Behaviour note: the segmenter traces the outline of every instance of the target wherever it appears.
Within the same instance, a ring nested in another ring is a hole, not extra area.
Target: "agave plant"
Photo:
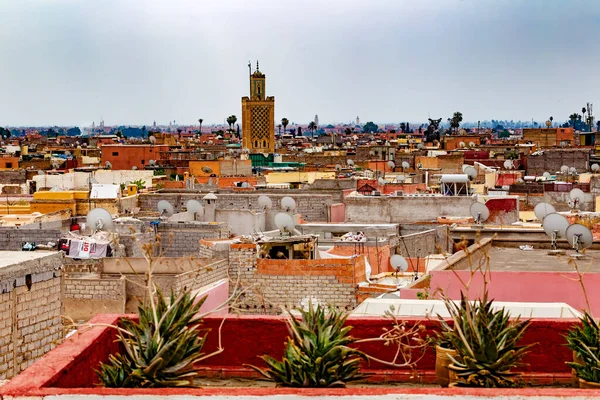
[[[201,320],[196,316],[206,297],[195,303],[195,300],[187,290],[177,297],[171,292],[170,298],[166,298],[158,288],[156,288],[156,302],[150,301],[139,307],[139,323],[128,319],[123,321],[118,332],[118,340],[125,350],[123,354],[118,353],[109,357],[108,363],[102,363],[97,373],[102,384],[107,387],[170,387],[193,386],[193,379],[199,374],[193,365],[203,358],[202,350],[206,337],[200,330]]]
[[[492,307],[493,301],[487,299],[487,290],[482,298],[472,303],[461,293],[460,305],[446,298],[444,301],[453,322],[453,327],[440,318],[442,326],[452,346],[457,352],[456,356],[449,355],[452,362],[449,368],[454,371],[458,379],[453,386],[496,387],[512,387],[516,384],[514,378],[520,374],[512,370],[516,367],[524,365],[520,362],[522,358],[534,344],[519,346],[518,342],[523,336],[531,321],[509,320],[510,316],[504,309],[494,311]]]
[[[287,323],[289,334],[285,347],[283,359],[279,361],[268,355],[260,357],[269,367],[264,370],[255,366],[249,366],[266,378],[274,382],[279,386],[294,387],[345,387],[347,382],[363,379],[366,375],[360,373],[360,362],[367,359],[366,355],[358,350],[349,346],[357,341],[348,334],[353,327],[344,326],[348,315],[337,310],[319,305],[315,306],[310,305],[308,311],[300,310],[301,320],[296,319],[291,313]]]
[[[568,348],[574,351],[579,360],[572,362],[567,362],[575,371],[578,377],[589,382],[600,383],[600,328],[597,322],[585,310],[583,315],[580,319],[581,325],[576,325],[571,328],[566,336]]]

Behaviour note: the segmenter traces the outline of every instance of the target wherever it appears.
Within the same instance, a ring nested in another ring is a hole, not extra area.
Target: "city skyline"
[[[267,95],[276,97],[276,122],[283,117],[305,125],[318,113],[321,126],[338,122],[349,122],[360,116],[362,122],[390,123],[424,121],[430,116],[446,120],[455,111],[462,111],[465,121],[504,119],[542,122],[552,115],[555,121],[564,121],[588,102],[595,103],[600,78],[592,73],[600,55],[590,50],[600,37],[600,4],[592,1],[505,1],[491,2],[457,1],[385,2],[333,1],[322,4],[312,0],[303,3],[260,0],[250,3],[235,1],[201,3],[185,0],[170,2],[82,3],[70,0],[13,2],[0,0],[0,11],[6,20],[0,27],[0,56],[4,61],[0,67],[0,126],[87,126],[103,117],[108,125],[137,125],[174,120],[183,125],[193,125],[202,117],[205,125],[220,124],[231,113],[241,118],[240,98],[248,94],[247,62],[259,60],[261,69],[267,76]]]

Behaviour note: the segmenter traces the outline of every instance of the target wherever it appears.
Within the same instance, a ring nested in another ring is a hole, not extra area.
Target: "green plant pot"
[[[448,387],[451,382],[450,375],[452,374],[456,381],[456,374],[447,367],[452,363],[448,355],[456,355],[456,350],[444,348],[436,345],[436,362],[435,366],[436,376],[436,382],[442,387]]]
[[[600,389],[600,383],[590,382],[584,380],[580,378],[579,379],[579,388],[584,389]]]

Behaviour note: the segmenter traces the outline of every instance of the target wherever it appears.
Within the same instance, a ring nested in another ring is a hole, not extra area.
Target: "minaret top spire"
[[[259,62],[257,59],[256,71],[259,71]]]

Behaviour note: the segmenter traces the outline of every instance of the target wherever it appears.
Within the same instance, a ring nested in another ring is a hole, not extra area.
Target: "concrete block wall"
[[[355,307],[357,302],[356,294],[357,282],[347,265],[334,265],[337,260],[290,260],[285,267],[274,262],[282,260],[256,259],[256,247],[252,244],[233,244],[230,249],[229,272],[232,281],[236,280],[239,274],[243,287],[248,289],[248,293],[244,296],[239,307],[241,313],[264,314],[277,314],[281,312],[281,306],[289,308],[307,305],[309,299],[322,304],[329,304],[337,308],[351,309]],[[298,267],[294,268],[294,261],[300,262],[313,261],[322,261],[323,265],[311,269]],[[356,269],[362,269],[364,274],[364,260]]]
[[[429,255],[438,253],[438,241],[436,229],[432,229],[427,231],[415,233],[399,237],[395,245],[395,254],[399,254],[405,257],[420,258],[425,257]]]
[[[125,292],[125,279],[87,278],[65,277],[64,282],[65,287],[64,292],[65,299],[83,299],[124,301],[126,293]]]
[[[59,229],[39,229],[32,227],[29,229],[10,227],[0,227],[0,250],[10,250],[17,251],[21,250],[22,246],[25,242],[34,242],[44,244],[51,242],[57,243],[60,237],[61,233]]]
[[[229,229],[223,224],[215,224],[215,225],[187,223],[162,223],[158,225],[158,233],[161,234],[161,251],[165,257],[178,257],[188,255],[196,255],[199,253],[200,239],[218,238],[223,239],[229,237]]]

